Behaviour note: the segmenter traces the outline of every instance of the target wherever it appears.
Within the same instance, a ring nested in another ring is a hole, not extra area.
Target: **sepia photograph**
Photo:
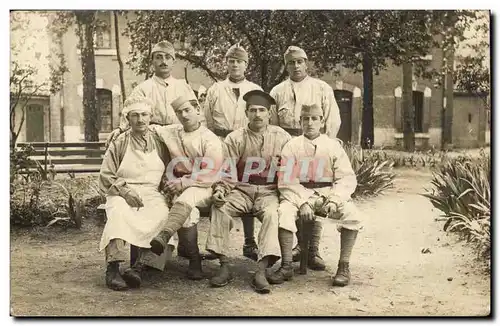
[[[10,317],[481,317],[492,318],[491,175],[491,10],[423,10],[305,10],[301,9],[223,10],[89,10],[10,10],[10,84],[10,238],[9,301]]]

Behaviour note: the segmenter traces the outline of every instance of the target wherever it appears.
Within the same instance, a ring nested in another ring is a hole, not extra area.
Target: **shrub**
[[[345,143],[344,148],[349,158],[354,171],[356,175],[358,184],[353,196],[353,198],[378,195],[389,188],[393,187],[393,183],[395,176],[392,170],[393,168],[393,162],[387,159],[381,154],[371,155],[359,147],[350,143]]]
[[[479,255],[488,256],[491,247],[490,226],[490,216],[491,208],[490,204],[491,162],[490,155],[482,152],[478,159],[467,156],[460,156],[456,158],[447,158],[433,170],[432,188],[422,195],[429,198],[434,207],[443,212],[443,216],[448,217],[444,227],[444,231],[456,232],[469,242],[476,244]]]
[[[49,226],[55,224],[66,227],[81,227],[84,217],[93,216],[99,203],[103,202],[102,197],[98,192],[95,183],[95,177],[87,178],[64,179],[58,182],[52,181],[25,182],[25,180],[16,180],[13,185],[14,192],[11,195],[10,203],[11,209],[10,215],[11,221],[11,225],[24,227],[33,226]]]

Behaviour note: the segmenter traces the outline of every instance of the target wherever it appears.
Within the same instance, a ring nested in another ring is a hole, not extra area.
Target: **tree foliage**
[[[463,91],[476,95],[482,96],[490,94],[490,73],[489,68],[484,65],[485,57],[481,55],[482,56],[467,56],[462,58],[457,65],[455,77],[455,81],[457,84],[457,89]]]
[[[157,42],[164,39],[177,41],[178,57],[205,71],[214,81],[225,77],[224,56],[228,48],[238,41],[249,51],[248,78],[262,86],[267,92],[286,77],[283,55],[288,45],[296,45],[305,49],[309,57],[313,59],[312,68],[317,74],[330,69],[339,62],[336,49],[340,40],[338,36],[342,28],[342,12],[326,11],[303,11],[299,10],[285,11],[254,10],[250,11],[220,10],[218,11],[137,11],[133,19],[129,19],[126,32],[131,42],[131,55],[128,62],[134,71],[141,74],[150,74],[149,62],[151,47]],[[325,26],[333,17],[338,24],[329,24],[327,29]]]
[[[489,17],[487,13],[479,13],[476,18],[481,19],[476,22],[468,38],[462,48],[464,54],[458,54],[456,59],[457,63],[454,76],[454,82],[458,90],[483,97],[490,95],[490,85],[491,81],[489,61],[490,51],[489,37],[490,23]]]

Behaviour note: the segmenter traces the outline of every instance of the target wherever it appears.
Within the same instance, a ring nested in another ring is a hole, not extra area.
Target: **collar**
[[[245,76],[242,77],[244,78],[240,79],[242,80],[236,81],[231,80],[230,76],[228,76],[227,79],[230,83],[237,84],[239,84],[246,80]]]
[[[323,142],[325,136],[326,137],[328,138],[329,137],[324,134],[320,134],[318,137],[312,140],[311,140],[304,135],[301,136],[304,138],[304,141],[310,143],[314,145],[318,145],[318,144]]]
[[[160,83],[166,85],[171,85],[177,80],[171,75],[165,79],[159,77],[155,75],[154,74],[153,78]]]
[[[307,79],[308,81],[310,77],[311,76],[307,75],[306,76],[302,81],[298,82],[293,81],[291,78],[288,78],[289,82],[293,85],[294,84],[301,84],[307,81]]]
[[[201,131],[202,126],[201,122],[198,122],[198,128],[197,128],[194,130],[188,132],[184,130],[184,128],[181,123],[180,131],[181,129],[183,133],[188,134],[194,133],[200,131]]]
[[[248,123],[245,128],[249,133],[256,135],[263,135],[269,131],[270,127],[270,125],[267,126],[265,130],[260,132],[256,132],[250,129],[249,127],[249,123]]]
[[[225,80],[226,84],[231,88],[235,88],[240,87],[245,81],[246,83],[246,78],[244,78],[240,81],[236,83],[230,80],[228,76]]]

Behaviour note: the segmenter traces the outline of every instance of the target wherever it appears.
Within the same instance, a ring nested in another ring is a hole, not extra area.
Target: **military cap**
[[[324,115],[323,111],[319,105],[314,103],[315,104],[305,105],[307,104],[302,105],[301,112],[301,116],[322,116]]]
[[[152,56],[155,52],[163,52],[168,54],[173,58],[175,58],[175,50],[172,44],[169,42],[165,40],[154,45],[151,52]]]
[[[241,46],[239,42],[230,47],[227,52],[225,56],[227,58],[233,58],[237,59],[242,60],[248,63],[248,54],[246,50]]]
[[[284,55],[284,60],[286,65],[288,62],[288,61],[301,58],[304,59],[308,59],[306,54],[304,50],[299,47],[295,46],[289,46],[285,52]]]
[[[188,102],[192,104],[193,106],[193,102],[196,103],[196,99],[191,98],[186,96],[179,96],[181,97],[177,97],[173,102],[172,100],[171,105],[174,110],[174,111],[182,107]]]
[[[243,96],[243,100],[247,101],[247,105],[258,105],[263,106],[269,109],[271,105],[275,105],[276,103],[273,97],[267,93],[261,90],[253,90],[248,92]]]

